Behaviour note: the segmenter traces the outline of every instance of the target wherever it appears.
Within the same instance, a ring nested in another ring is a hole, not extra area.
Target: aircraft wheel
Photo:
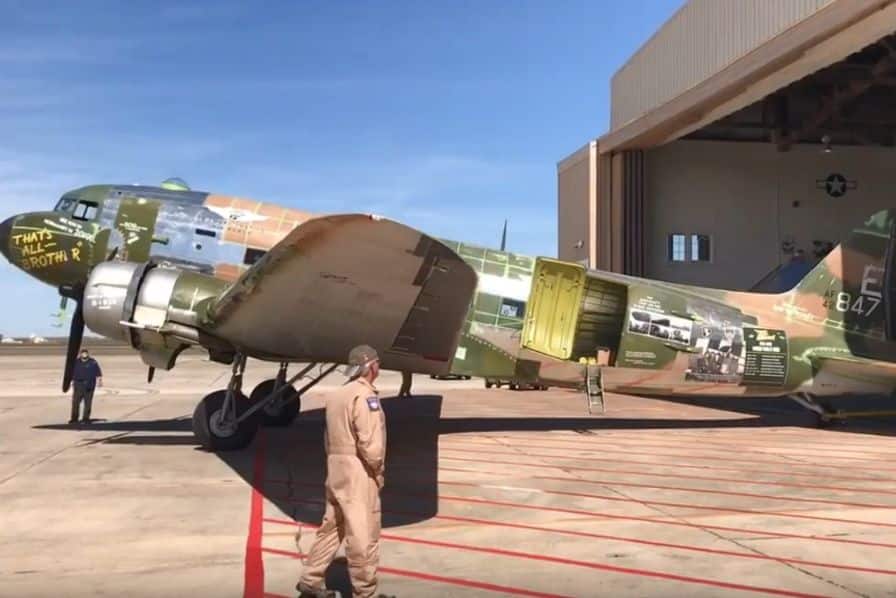
[[[518,390],[518,386],[515,382],[511,382],[507,385],[509,389],[514,391]]]
[[[238,450],[244,448],[250,444],[258,428],[259,418],[251,417],[237,424],[223,420],[222,413],[227,390],[219,390],[208,395],[201,400],[195,409],[192,420],[193,433],[202,446],[208,450],[221,451]],[[250,407],[249,400],[241,393],[235,398],[237,416],[243,414]]]
[[[816,428],[825,428],[829,427],[831,423],[831,419],[825,416],[818,414],[816,417]]]
[[[294,386],[290,386],[281,396],[281,402],[267,405],[260,410],[262,417],[262,425],[280,427],[290,425],[300,413],[300,398]],[[260,382],[251,393],[249,399],[250,405],[254,405],[272,393],[277,382],[273,379]],[[288,397],[289,401],[283,401]]]

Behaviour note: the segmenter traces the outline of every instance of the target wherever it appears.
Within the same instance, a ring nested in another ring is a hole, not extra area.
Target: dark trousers
[[[88,421],[90,418],[91,407],[94,390],[93,388],[89,388],[85,385],[75,383],[73,389],[70,421],[77,421],[81,402],[84,401],[83,421]]]
[[[402,383],[398,395],[400,397],[411,396],[411,392],[412,376],[411,372],[403,371],[402,374]]]

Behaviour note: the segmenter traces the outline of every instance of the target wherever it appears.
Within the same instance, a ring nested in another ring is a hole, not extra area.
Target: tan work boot
[[[301,582],[299,582],[296,587],[299,592],[299,598],[336,598],[336,592],[322,588],[315,588]]]

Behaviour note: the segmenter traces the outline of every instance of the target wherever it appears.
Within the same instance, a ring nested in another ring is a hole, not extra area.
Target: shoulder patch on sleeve
[[[367,397],[366,401],[370,410],[375,411],[380,410],[380,404],[378,399],[376,395],[372,395]]]

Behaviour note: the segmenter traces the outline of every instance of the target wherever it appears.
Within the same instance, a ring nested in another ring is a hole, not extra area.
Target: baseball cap
[[[345,371],[345,375],[349,377],[354,377],[360,374],[364,369],[366,365],[379,359],[378,352],[368,345],[360,345],[353,348],[350,352],[348,358],[348,366]]]

